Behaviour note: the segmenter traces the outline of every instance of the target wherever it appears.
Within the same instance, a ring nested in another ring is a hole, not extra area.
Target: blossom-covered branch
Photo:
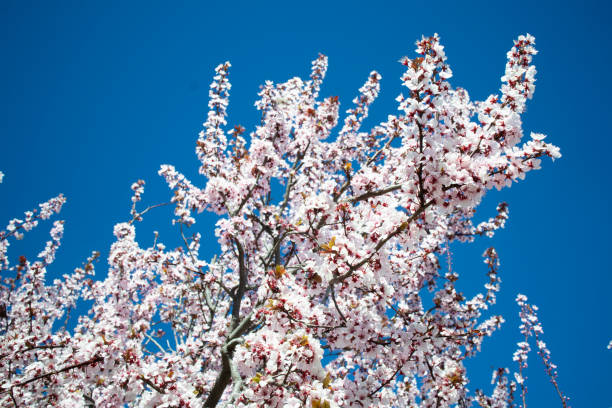
[[[64,223],[55,221],[49,242],[34,263],[22,256],[14,267],[9,263],[8,242],[58,211],[65,200],[61,196],[13,221],[0,234],[0,266],[4,275],[0,291],[0,405],[60,406],[303,407],[467,407],[475,403],[485,407],[510,407],[518,390],[525,401],[524,375],[530,336],[535,335],[539,353],[565,407],[567,400],[558,388],[556,369],[532,319],[534,309],[521,304],[526,339],[515,355],[520,369],[512,382],[504,369],[494,371],[494,393],[470,392],[464,359],[479,352],[484,342],[504,321],[502,316],[489,314],[500,288],[499,258],[492,247],[484,253],[487,272],[482,292],[468,299],[460,291],[457,271],[441,269],[441,258],[450,256],[449,243],[493,236],[508,220],[508,206],[503,202],[489,221],[473,223],[476,209],[488,190],[509,186],[540,166],[542,157],[560,158],[559,149],[534,132],[524,144],[521,115],[534,90],[534,38],[521,35],[510,51],[499,94],[473,102],[465,89],[451,87],[452,72],[437,34],[417,41],[415,58],[402,58],[404,94],[398,97],[398,110],[367,132],[363,123],[380,91],[381,75],[371,71],[343,119],[338,96],[320,97],[328,57],[319,54],[306,81],[296,77],[280,84],[265,82],[255,105],[263,119],[249,134],[240,124],[228,126],[229,61],[218,66],[209,91],[209,111],[195,147],[204,180],[201,184],[187,179],[174,165],[162,165],[159,172],[173,192],[169,202],[141,207],[145,182],[134,182],[129,220],[115,226],[105,279],[92,281],[97,252],[73,273],[49,284],[44,276],[59,246]],[[141,245],[136,239],[137,224],[151,211],[168,203],[174,206],[174,221],[182,245],[171,250],[163,244],[163,234],[155,233],[152,246]],[[197,232],[197,213],[210,210],[219,216],[213,238]],[[70,313],[82,299],[93,306],[73,324],[67,324]],[[213,260],[202,260],[201,245],[219,248]]]

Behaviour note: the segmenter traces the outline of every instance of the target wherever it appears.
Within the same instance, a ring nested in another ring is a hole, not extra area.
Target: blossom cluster
[[[37,262],[22,258],[12,267],[7,256],[8,242],[59,210],[65,199],[61,195],[11,223],[0,234],[0,267],[5,277],[0,288],[0,405],[6,406],[161,407],[390,407],[511,406],[516,390],[525,390],[521,371],[511,380],[504,369],[494,371],[492,394],[469,391],[465,359],[479,352],[484,342],[504,321],[502,316],[488,314],[500,289],[499,260],[493,247],[485,252],[484,291],[468,299],[458,288],[459,273],[441,265],[452,241],[469,242],[480,236],[492,236],[508,219],[508,205],[502,202],[488,222],[473,222],[477,207],[488,190],[509,186],[540,166],[542,157],[560,158],[559,149],[534,132],[524,144],[521,115],[534,90],[534,38],[528,35],[519,37],[509,53],[500,93],[474,102],[465,89],[451,87],[452,72],[437,34],[417,41],[416,58],[402,58],[404,93],[397,98],[398,110],[368,132],[361,127],[380,91],[381,74],[371,72],[342,120],[338,96],[319,98],[328,60],[322,54],[313,62],[310,79],[293,78],[281,84],[264,83],[255,104],[263,119],[249,134],[240,124],[228,129],[229,62],[217,66],[209,94],[209,112],[195,147],[205,184],[199,188],[171,165],[162,165],[159,172],[173,192],[170,202],[137,209],[144,193],[144,181],[134,182],[130,221],[115,225],[106,278],[92,281],[97,252],[72,273],[48,285],[44,275],[60,244],[64,223],[57,221]],[[167,204],[174,205],[174,221],[184,245],[169,250],[156,233],[152,246],[143,248],[136,239],[136,225],[150,209]],[[537,349],[556,388],[557,375],[533,308],[520,297],[522,332],[526,338],[515,355],[520,370],[527,366],[528,336],[535,336]],[[207,210],[219,215],[214,231],[220,249],[214,259],[201,260],[202,236],[196,232],[197,213]],[[72,309],[83,299],[93,306],[71,326],[67,324]]]

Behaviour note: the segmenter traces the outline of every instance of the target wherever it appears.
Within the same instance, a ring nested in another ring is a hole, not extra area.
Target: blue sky
[[[252,128],[258,117],[253,105],[259,85],[266,80],[283,81],[295,75],[307,77],[311,61],[319,51],[328,55],[330,64],[322,95],[338,95],[345,109],[373,68],[382,73],[382,93],[372,108],[371,126],[396,109],[394,99],[401,91],[399,57],[413,54],[415,39],[438,32],[454,73],[452,84],[466,88],[475,100],[498,92],[507,52],[517,35],[528,32],[537,37],[537,89],[524,117],[525,130],[549,134],[547,141],[560,145],[563,158],[553,163],[546,161],[541,171],[531,173],[524,182],[488,196],[480,210],[479,219],[489,218],[499,200],[510,204],[510,220],[493,240],[483,238],[471,245],[454,245],[453,263],[467,296],[476,292],[486,280],[486,268],[479,257],[487,246],[495,245],[501,258],[502,291],[493,312],[505,315],[507,322],[498,335],[485,341],[483,353],[468,364],[473,370],[471,388],[490,390],[490,369],[500,366],[515,368],[510,358],[520,337],[514,296],[524,292],[538,307],[553,361],[559,365],[560,386],[571,398],[572,406],[611,407],[612,352],[605,347],[612,337],[610,243],[610,183],[608,175],[612,146],[609,129],[611,41],[608,6],[592,2],[388,2],[238,2],[223,5],[204,2],[81,2],[5,1],[0,2],[0,138],[0,169],[7,175],[0,189],[0,219],[7,221],[62,191],[69,198],[61,217],[67,220],[64,243],[51,273],[62,274],[81,264],[94,248],[107,255],[114,223],[129,219],[131,183],[140,178],[147,180],[144,203],[164,202],[171,194],[156,172],[162,163],[173,164],[200,186],[194,143],[206,115],[207,91],[216,64],[231,60],[229,123]],[[536,354],[530,354],[528,405],[538,407],[559,405]],[[151,244],[154,229],[166,232],[160,238],[168,244],[178,243],[170,225],[170,209],[158,209],[139,227],[138,236],[143,245]],[[36,254],[42,247],[50,223],[14,247],[13,258],[23,253]],[[215,218],[206,215],[195,227],[206,236]],[[212,255],[217,246],[211,244],[206,253]]]

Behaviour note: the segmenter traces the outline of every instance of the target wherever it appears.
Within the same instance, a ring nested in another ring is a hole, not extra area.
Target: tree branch
[[[84,362],[79,363],[68,366],[61,369],[46,373],[41,374],[34,377],[22,383],[18,383],[11,386],[10,389],[11,390],[18,387],[23,387],[35,381],[50,377],[73,369],[79,368],[99,362],[103,361],[103,357],[97,356],[93,358]],[[0,391],[0,394],[8,392],[6,391]]]

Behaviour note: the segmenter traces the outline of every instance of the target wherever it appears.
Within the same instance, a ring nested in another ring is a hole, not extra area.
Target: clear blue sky
[[[62,191],[69,198],[61,217],[67,220],[64,243],[51,273],[62,274],[81,264],[92,249],[107,255],[114,223],[129,219],[131,183],[140,178],[147,180],[144,203],[163,202],[171,193],[156,173],[161,163],[174,164],[197,184],[203,185],[194,151],[195,139],[206,114],[207,92],[215,65],[231,60],[230,123],[252,127],[258,118],[253,106],[259,85],[268,79],[278,81],[308,74],[311,60],[321,51],[329,56],[330,66],[322,94],[339,96],[345,109],[372,68],[383,74],[381,96],[372,109],[371,125],[396,109],[394,99],[401,91],[399,58],[413,53],[415,39],[439,32],[454,73],[452,84],[466,88],[476,100],[498,91],[508,49],[518,35],[529,31],[537,39],[537,88],[524,119],[526,132],[543,132],[562,149],[563,158],[553,163],[545,161],[543,170],[529,174],[526,181],[485,199],[478,218],[487,219],[501,199],[510,203],[510,221],[493,240],[482,238],[474,244],[454,247],[454,265],[469,296],[485,282],[486,269],[479,256],[487,246],[496,245],[501,258],[502,291],[493,313],[502,313],[508,321],[495,338],[485,340],[483,354],[469,364],[481,374],[472,375],[471,389],[482,388],[489,392],[490,369],[501,366],[515,367],[510,358],[520,337],[514,298],[519,291],[540,307],[547,342],[559,367],[561,388],[571,397],[573,407],[611,407],[612,352],[605,347],[612,337],[610,243],[610,155],[612,151],[610,125],[611,10],[601,2],[418,2],[238,2],[222,6],[206,2],[31,1],[1,1],[0,6],[0,138],[0,169],[7,175],[0,189],[0,218],[3,223]],[[534,352],[530,355],[528,405],[535,408],[560,405]],[[139,226],[138,236],[144,246],[151,243],[153,229],[163,231],[162,240],[168,244],[177,242],[169,223],[170,209],[160,209]],[[13,258],[24,252],[34,256],[43,245],[50,223],[14,247]],[[206,217],[195,227],[207,234],[214,218]],[[212,243],[205,253],[211,256],[217,246]]]

